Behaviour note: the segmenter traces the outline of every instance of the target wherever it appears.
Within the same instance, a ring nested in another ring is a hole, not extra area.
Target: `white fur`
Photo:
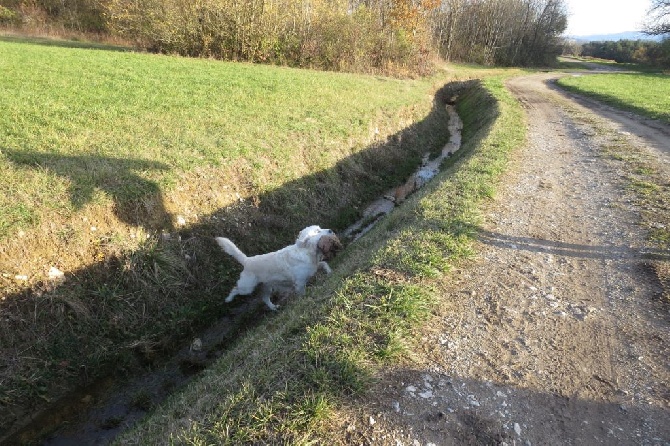
[[[333,271],[325,261],[317,246],[320,238],[325,235],[332,235],[333,231],[315,226],[308,226],[300,232],[295,243],[274,252],[248,257],[243,253],[227,238],[217,237],[216,240],[223,250],[237,260],[244,268],[236,285],[224,301],[231,302],[236,295],[247,295],[252,293],[257,286],[261,285],[261,293],[263,300],[272,311],[279,308],[270,301],[273,291],[296,291],[300,296],[304,294],[307,281],[316,273],[320,266],[328,275]]]

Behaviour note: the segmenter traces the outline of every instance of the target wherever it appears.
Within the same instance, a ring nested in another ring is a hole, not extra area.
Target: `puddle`
[[[405,183],[388,191],[384,195],[373,202],[364,210],[362,218],[344,231],[342,235],[344,239],[351,242],[356,240],[368,232],[378,223],[380,219],[389,214],[411,194],[425,185],[438,173],[441,163],[447,158],[451,157],[460,149],[463,124],[453,104],[457,101],[454,96],[446,106],[449,119],[448,127],[450,136],[449,142],[443,147],[441,154],[433,159],[429,159],[429,154],[424,155],[422,163],[419,169],[411,175]]]

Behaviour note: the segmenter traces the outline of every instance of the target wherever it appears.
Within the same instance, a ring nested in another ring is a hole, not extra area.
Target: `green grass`
[[[71,216],[88,203],[103,202],[106,197],[123,206],[144,196],[168,193],[197,169],[213,169],[245,159],[249,165],[249,188],[257,193],[272,190],[304,173],[290,167],[294,157],[306,158],[310,170],[333,166],[332,150],[339,151],[352,139],[362,140],[377,117],[423,101],[430,89],[430,81],[405,81],[258,66],[84,49],[62,48],[23,43],[0,41],[0,73],[3,79],[0,89],[0,144],[3,180],[0,184],[0,238],[48,218],[43,211]]]
[[[613,73],[611,74],[604,74],[581,76],[566,76],[558,80],[559,85],[574,92],[587,95],[606,103],[622,109],[628,110],[670,124],[670,77],[663,74],[647,74]]]
[[[458,108],[465,124],[463,148],[453,166],[439,174],[434,181],[409,199],[367,235],[351,246],[333,263],[334,274],[311,288],[305,299],[293,299],[279,314],[265,321],[254,331],[241,336],[225,355],[183,391],[174,395],[138,427],[119,438],[117,444],[275,444],[344,443],[328,430],[340,408],[363,396],[380,368],[401,360],[407,355],[417,329],[428,320],[440,302],[440,282],[447,279],[451,267],[472,255],[471,245],[480,221],[478,206],[495,192],[498,177],[505,168],[510,151],[523,144],[525,128],[522,109],[505,89],[500,78],[491,78],[480,84],[470,84],[461,95]]]
[[[228,235],[250,254],[271,251],[293,240],[299,229],[311,223],[340,230],[353,221],[364,204],[410,173],[426,151],[439,151],[447,138],[446,115],[438,89],[448,81],[445,76],[408,80],[311,71],[51,45],[13,39],[0,41],[0,244],[0,309],[3,319],[0,330],[0,437],[13,427],[12,413],[44,406],[88,378],[127,371],[168,352],[196,330],[232,311],[221,299],[239,274],[239,267],[212,243],[213,235]],[[52,265],[67,273],[63,284],[51,282],[46,275]],[[301,409],[305,413],[322,411],[319,398]]]

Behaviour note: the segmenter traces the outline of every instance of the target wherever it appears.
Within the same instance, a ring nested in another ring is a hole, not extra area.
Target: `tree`
[[[649,10],[645,26],[643,32],[648,35],[659,35],[670,34],[670,0],[651,0],[652,5]]]

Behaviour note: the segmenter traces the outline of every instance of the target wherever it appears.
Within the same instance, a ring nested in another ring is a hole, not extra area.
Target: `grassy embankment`
[[[119,444],[305,444],[315,440],[319,443],[334,444],[340,441],[329,430],[342,406],[362,397],[380,367],[403,360],[411,349],[415,333],[443,303],[439,289],[440,281],[447,280],[451,267],[472,254],[472,242],[479,223],[478,204],[495,194],[497,178],[504,169],[510,152],[523,144],[525,132],[523,111],[502,85],[502,78],[487,78],[462,94],[457,108],[465,123],[463,150],[456,161],[447,166],[430,185],[416,194],[363,238],[351,246],[333,263],[335,273],[319,285],[310,288],[305,298],[292,300],[280,313],[266,320],[255,331],[244,334],[227,353],[184,391],[173,396],[139,427],[120,438]]]
[[[300,228],[313,223],[340,230],[357,217],[361,205],[410,174],[426,151],[439,151],[447,138],[444,102],[439,90],[449,79],[445,74],[422,80],[403,80],[240,64],[51,45],[14,39],[0,41],[0,234],[0,438],[33,410],[44,407],[74,386],[93,381],[99,374],[128,370],[157,358],[194,331],[231,311],[221,298],[233,284],[240,267],[214,246],[212,235],[228,235],[250,254],[269,251],[291,242]],[[48,275],[52,267],[65,272],[64,280]]]

